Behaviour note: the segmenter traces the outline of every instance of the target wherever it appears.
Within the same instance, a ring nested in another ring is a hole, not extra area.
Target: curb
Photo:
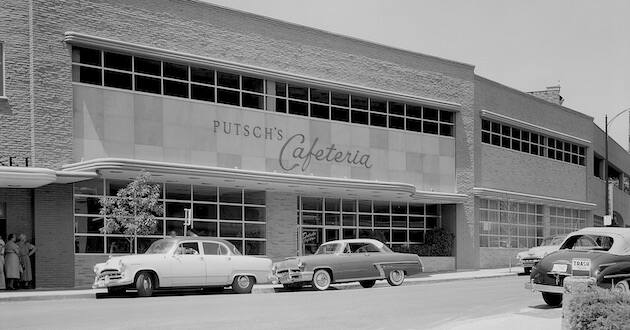
[[[42,291],[42,294],[35,294],[37,293],[29,290],[28,295],[19,295],[0,297],[0,303],[6,302],[27,301],[65,300],[70,299],[76,299],[99,298],[99,295],[104,296],[107,292],[104,290],[84,292],[84,290],[75,290],[76,293],[70,292],[55,294],[54,291]],[[402,286],[408,286],[457,281],[504,277],[511,276],[517,276],[519,273],[503,273],[499,274],[478,275],[463,277],[442,278],[418,277],[407,278]],[[252,289],[252,294],[262,294],[277,293],[294,292],[290,290],[286,290],[280,285],[275,285],[268,284],[256,286]],[[362,288],[359,284],[352,282],[333,285],[335,289],[342,290]],[[380,280],[375,284],[374,288],[383,287],[387,287],[390,285],[384,280]],[[310,291],[313,289],[303,289],[299,290],[295,290],[295,292],[305,291]]]

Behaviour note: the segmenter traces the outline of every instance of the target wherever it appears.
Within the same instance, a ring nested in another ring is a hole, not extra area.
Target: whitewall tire
[[[320,291],[322,291],[327,290],[330,286],[332,280],[331,275],[327,270],[323,269],[318,269],[320,270],[315,271],[312,281],[312,286],[316,289]]]

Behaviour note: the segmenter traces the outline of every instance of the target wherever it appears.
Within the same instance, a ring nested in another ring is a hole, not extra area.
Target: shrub
[[[442,228],[437,229],[426,232],[425,243],[421,245],[401,246],[396,247],[396,252],[411,253],[421,256],[452,256],[454,241],[454,235]]]
[[[569,329],[630,329],[630,295],[625,293],[616,292],[597,287],[592,287],[565,294],[563,305],[563,320]]]

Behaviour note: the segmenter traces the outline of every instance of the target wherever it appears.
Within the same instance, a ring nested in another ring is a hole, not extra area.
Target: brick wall
[[[95,264],[104,262],[108,260],[109,255],[97,254],[95,255],[77,254],[74,259],[74,286],[79,288],[84,287],[91,287],[94,281],[95,275],[93,269]]]
[[[38,249],[35,255],[36,279],[37,287],[74,287],[74,243],[73,236],[74,230],[72,185],[51,184],[34,190],[34,198],[35,204],[34,217],[35,235]]]
[[[287,257],[297,255],[297,195],[293,193],[277,192],[266,193],[267,224],[266,228],[267,242],[267,256],[271,258],[275,261]]]

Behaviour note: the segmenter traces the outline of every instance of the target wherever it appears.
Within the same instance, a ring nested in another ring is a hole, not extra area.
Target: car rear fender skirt
[[[137,270],[134,276],[134,283],[136,282],[140,273],[145,272],[150,273],[154,281],[154,288],[158,288],[160,287],[159,283],[160,281],[159,276],[158,276],[156,271],[152,269],[141,269]]]
[[[264,279],[260,279],[256,274],[249,272],[239,272],[232,274],[232,276],[230,278],[230,282],[228,283],[232,283],[236,277],[241,276],[248,276],[254,279],[254,284],[256,284],[258,282],[264,282]]]
[[[374,265],[377,269],[381,278],[385,278],[392,270],[397,270],[399,269],[404,271],[405,275],[407,275],[407,268],[418,264],[414,262],[405,261],[401,262],[391,262],[375,263]],[[422,264],[420,264],[420,268],[423,269]]]
[[[333,269],[327,266],[325,266],[323,267],[321,266],[313,269],[313,273],[314,275],[316,271],[320,269],[324,269],[327,270],[331,277],[331,283],[335,283],[335,280],[334,275],[332,270]]]

